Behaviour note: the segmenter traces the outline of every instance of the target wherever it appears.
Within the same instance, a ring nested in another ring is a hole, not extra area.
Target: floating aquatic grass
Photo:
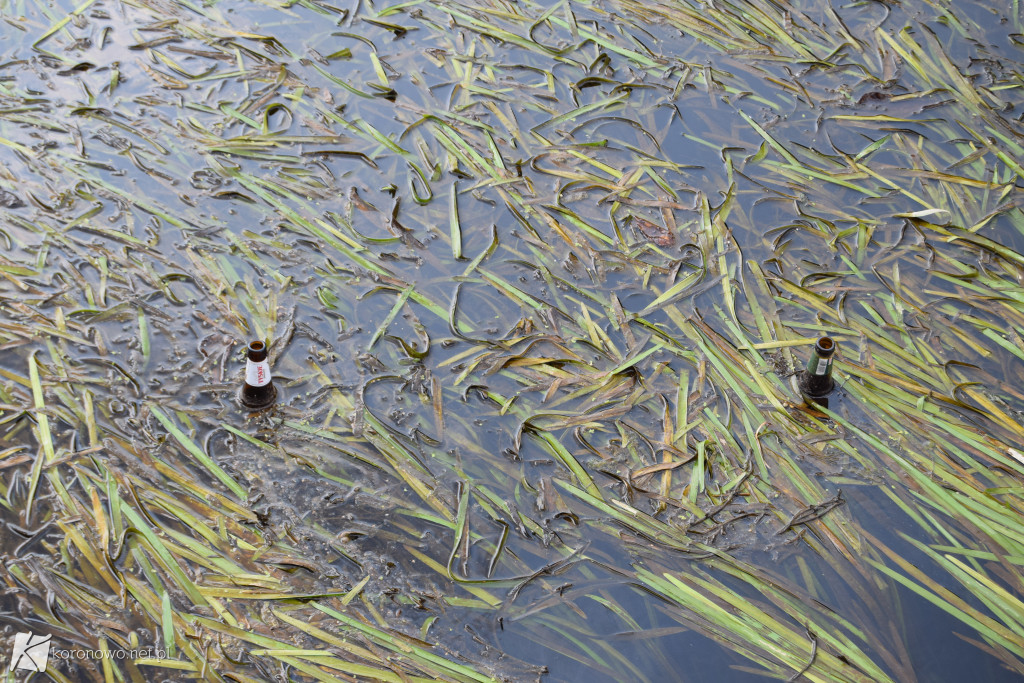
[[[213,680],[309,679],[478,680],[599,675],[618,680],[660,680],[680,673],[677,646],[696,633],[718,680],[726,664],[788,680],[911,680],[935,677],[908,634],[921,625],[916,603],[935,606],[986,675],[1024,671],[1021,507],[1024,313],[1019,124],[1020,64],[998,49],[1020,31],[1018,11],[1002,27],[979,22],[981,12],[926,2],[892,4],[612,3],[415,2],[350,10],[318,2],[228,11],[222,6],[123,4],[118,23],[102,7],[18,3],[0,96],[0,142],[9,153],[0,175],[0,514],[6,527],[5,591],[23,601],[4,623],[99,649],[161,644],[169,657],[103,661],[95,680],[144,679],[160,669]],[[267,338],[284,395],[276,413],[250,419],[233,404],[241,339]],[[839,341],[838,390],[830,409],[803,407],[790,380],[822,333]]]

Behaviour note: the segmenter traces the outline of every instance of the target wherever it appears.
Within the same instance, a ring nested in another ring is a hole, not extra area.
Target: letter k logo
[[[9,670],[22,669],[39,672],[45,671],[48,661],[51,635],[37,635],[28,632],[15,634],[13,654]]]

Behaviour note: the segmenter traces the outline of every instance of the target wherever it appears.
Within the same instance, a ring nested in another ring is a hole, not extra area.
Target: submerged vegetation
[[[1024,675],[1024,279],[1022,14],[1017,2],[740,2],[420,0],[395,3],[88,0],[80,5],[4,0],[0,91],[0,496],[3,642],[19,631],[50,633],[61,646],[113,651],[161,646],[167,657],[50,663],[55,681],[218,680],[704,680],[915,681],[967,674],[990,681]],[[266,339],[280,397],[274,410],[250,416],[234,402],[247,340]],[[830,406],[803,406],[793,378],[823,333],[839,343]]]

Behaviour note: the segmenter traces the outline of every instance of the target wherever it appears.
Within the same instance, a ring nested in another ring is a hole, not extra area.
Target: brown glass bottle
[[[247,355],[245,381],[239,395],[239,400],[245,407],[256,410],[267,407],[275,401],[277,394],[277,390],[273,383],[267,358],[267,350],[264,342],[257,340],[251,342],[247,348]]]

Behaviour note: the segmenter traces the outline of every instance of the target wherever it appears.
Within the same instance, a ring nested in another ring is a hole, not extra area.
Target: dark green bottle
[[[816,342],[806,369],[801,378],[800,387],[804,399],[808,402],[816,402],[821,403],[823,398],[829,394],[834,388],[834,381],[832,377],[833,357],[838,346],[836,342],[829,336],[822,336]]]

